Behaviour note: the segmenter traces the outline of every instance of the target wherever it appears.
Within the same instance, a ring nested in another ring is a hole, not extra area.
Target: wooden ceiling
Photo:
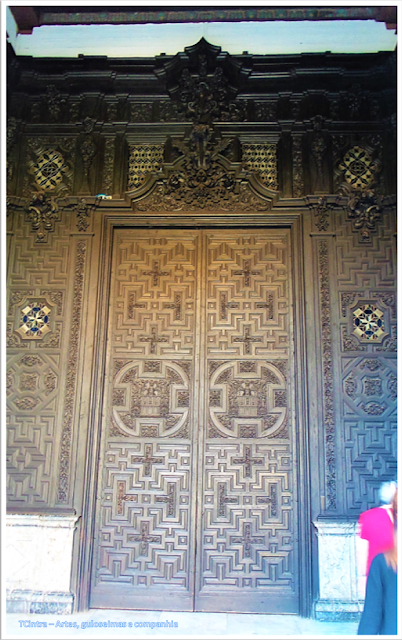
[[[206,22],[271,21],[276,20],[286,21],[317,20],[373,20],[386,23],[387,28],[396,30],[397,18],[396,6],[370,6],[342,7],[318,6],[300,7],[278,6],[274,7],[248,6],[225,6],[221,7],[189,6],[136,6],[134,10],[125,6],[37,6],[9,6],[18,27],[18,33],[25,34],[32,33],[33,28],[45,25],[128,24]]]

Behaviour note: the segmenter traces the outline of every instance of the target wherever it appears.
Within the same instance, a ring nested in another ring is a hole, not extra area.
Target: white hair
[[[381,503],[386,504],[390,504],[392,501],[396,490],[397,484],[395,481],[388,481],[390,482],[385,482],[381,484],[378,495]]]

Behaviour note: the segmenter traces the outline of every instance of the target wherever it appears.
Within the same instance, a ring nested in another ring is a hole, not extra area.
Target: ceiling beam
[[[134,11],[122,6],[61,6],[10,6],[11,11],[17,24],[18,33],[27,34],[31,33],[33,28],[44,25],[122,24],[171,23],[198,22],[276,21],[331,20],[374,20],[386,23],[387,28],[396,29],[397,17],[396,6],[387,6],[328,7],[322,6],[298,7],[251,7],[227,6],[210,8],[205,6],[185,7],[167,7],[138,6]]]

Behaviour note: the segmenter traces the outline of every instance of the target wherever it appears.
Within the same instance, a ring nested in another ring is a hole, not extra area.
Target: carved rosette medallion
[[[212,423],[222,437],[247,438],[261,438],[274,437],[286,423],[287,415],[287,402],[286,381],[284,376],[274,362],[256,362],[252,371],[248,371],[249,367],[244,367],[245,362],[223,362],[212,374],[210,381],[210,398],[209,415]]]
[[[64,173],[68,172],[69,169],[65,162],[63,157],[59,151],[54,149],[45,149],[38,157],[35,164],[32,167],[36,183],[39,188],[45,190],[53,190],[62,183]]]
[[[355,328],[353,332],[359,339],[372,342],[381,340],[385,336],[383,313],[379,308],[372,304],[363,304],[353,311],[354,320],[353,321]]]
[[[351,311],[352,334],[362,343],[381,343],[383,339],[389,336],[389,332],[387,332],[387,317],[376,302],[364,300],[359,300]]]
[[[184,369],[179,364],[168,361],[131,361],[121,368],[116,374],[113,387],[112,412],[114,422],[123,433],[134,436],[145,437],[172,437],[188,424],[189,410],[189,378]]]
[[[20,325],[16,332],[24,339],[32,339],[36,340],[41,339],[52,330],[49,327],[51,310],[44,301],[30,301],[21,311]]]
[[[369,417],[376,418],[380,417],[385,420],[396,414],[396,407],[395,403],[396,395],[396,362],[390,359],[364,358],[362,359],[351,359],[345,360],[343,376],[344,404],[344,415],[349,418],[358,416],[366,421]]]
[[[31,340],[40,341],[48,334],[54,331],[54,304],[50,303],[46,298],[29,298],[24,296],[19,305],[15,309],[14,329],[21,339],[26,340]]]
[[[379,170],[379,166],[377,162],[373,161],[371,153],[366,149],[356,145],[352,148],[348,150],[344,156],[342,161],[339,165],[339,170],[343,172],[345,181],[355,189],[359,189],[363,190],[371,186],[375,179],[376,174]]]

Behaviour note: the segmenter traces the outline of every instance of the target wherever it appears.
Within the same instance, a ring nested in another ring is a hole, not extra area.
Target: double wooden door
[[[90,606],[135,609],[261,612],[298,612],[297,480],[295,471],[291,259],[288,229],[187,230],[149,230],[125,229],[114,232],[102,436]]]

